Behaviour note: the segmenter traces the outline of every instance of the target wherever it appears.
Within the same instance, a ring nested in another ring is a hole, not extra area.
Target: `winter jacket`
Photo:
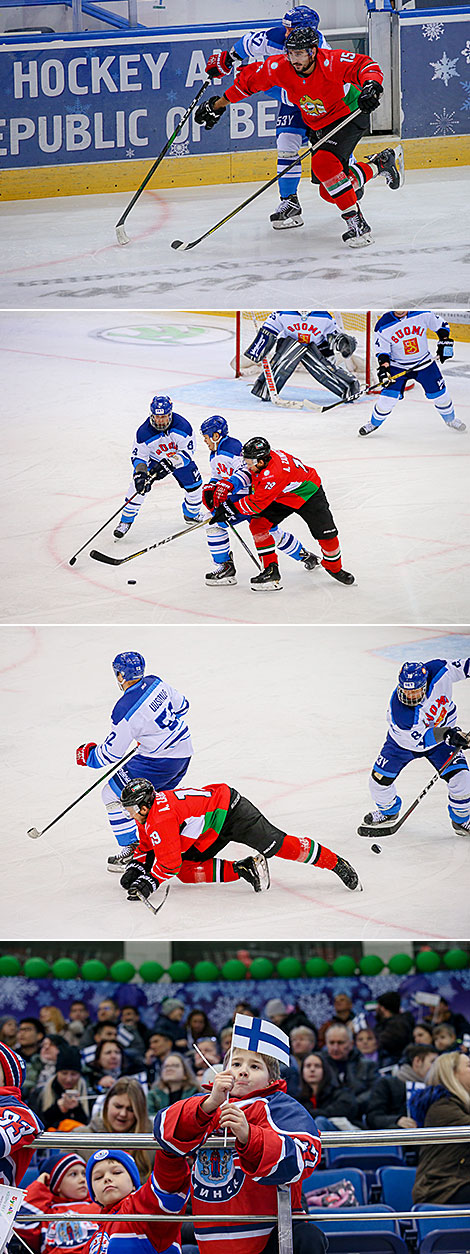
[[[140,1188],[109,1209],[103,1208],[104,1222],[100,1223],[99,1231],[87,1243],[84,1254],[156,1254],[181,1254],[181,1224],[176,1222],[142,1223],[119,1222],[119,1215],[159,1214],[176,1215],[184,1211],[189,1193],[189,1170],[185,1161],[157,1151],[151,1176]]]
[[[420,1148],[415,1184],[413,1188],[413,1200],[415,1204],[431,1203],[450,1204],[456,1192],[464,1185],[470,1184],[470,1112],[466,1110],[460,1099],[442,1086],[430,1086],[417,1095],[411,1104],[411,1112],[420,1127],[469,1127],[469,1140],[451,1144],[438,1144]]]

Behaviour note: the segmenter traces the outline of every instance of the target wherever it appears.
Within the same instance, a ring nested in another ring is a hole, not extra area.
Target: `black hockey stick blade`
[[[357,831],[357,835],[371,839],[379,839],[392,835],[400,824],[401,823],[395,823],[384,827],[380,826],[370,827],[363,824],[358,827]]]
[[[132,559],[133,557],[141,555],[145,550],[120,558],[113,557],[96,550],[91,550],[90,555],[91,558],[100,562],[114,566],[118,566]]]

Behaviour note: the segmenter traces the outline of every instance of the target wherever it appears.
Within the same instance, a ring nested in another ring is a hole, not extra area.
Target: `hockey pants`
[[[276,387],[279,394],[298,365],[302,365],[313,378],[335,395],[345,400],[351,397],[351,385],[355,391],[359,390],[354,377],[341,367],[336,365],[332,353],[330,362],[314,344],[303,344],[293,339],[281,337],[277,342],[276,348],[270,363]],[[263,400],[270,401],[270,396],[263,370],[251,390],[253,394]]]
[[[394,383],[388,387],[383,388],[375,404],[371,417],[373,427],[379,428],[392,411],[399,400],[404,396],[407,383],[411,381],[421,384],[427,398],[433,402],[438,413],[447,424],[455,418],[453,402],[447,390],[444,378],[435,360],[420,369],[411,369],[404,374]],[[390,368],[392,375],[402,369],[399,364],[393,363]]]
[[[148,468],[151,473],[155,475],[157,482],[171,474],[184,492],[184,498],[182,508],[185,519],[192,518],[196,519],[199,515],[202,503],[202,477],[194,461],[189,461],[184,466],[173,471],[155,462],[151,462]],[[139,512],[147,493],[140,495],[135,495],[135,485],[132,479],[126,494],[126,502],[121,517],[121,522],[132,523]],[[134,499],[130,500],[133,495]]]
[[[401,801],[397,794],[395,782],[402,770],[414,760],[425,758],[435,770],[441,771],[452,750],[443,742],[423,753],[417,753],[403,748],[388,734],[374,765],[369,782],[370,793],[373,801],[385,814],[395,815],[399,812]],[[448,809],[451,820],[458,823],[466,821],[470,816],[470,773],[464,753],[459,753],[444,772],[442,777],[448,788]]]
[[[217,856],[231,841],[245,845],[268,858],[276,856],[287,860],[313,864],[322,869],[333,869],[337,861],[336,854],[309,837],[298,837],[287,834],[270,822],[252,802],[232,788],[229,811],[218,836],[209,847],[202,851],[194,845],[182,855],[183,868],[178,878],[186,878],[186,882],[198,882],[197,867],[194,875],[185,876],[185,865],[190,872],[190,864],[199,864],[201,871],[206,863],[212,863],[209,876],[200,874],[200,880],[223,880],[236,879],[238,875],[225,874],[220,868],[233,868],[233,863],[222,860]]]
[[[329,140],[328,132],[336,126],[337,122],[321,130],[309,130],[308,135],[315,143],[324,138],[322,146],[311,157],[311,181],[319,186],[321,197],[329,203],[336,204],[341,212],[355,207],[366,183],[377,176],[377,170],[366,161],[350,161],[351,155],[356,145],[367,130],[369,122],[368,115],[364,114],[353,120]]]
[[[341,551],[338,534],[324,489],[321,485],[314,494],[299,508],[295,508],[295,513],[305,521],[312,536],[319,542],[322,552],[322,564],[326,570],[335,572],[341,569]],[[260,558],[265,569],[275,559],[275,550],[270,529],[274,525],[281,523],[293,512],[293,507],[275,502],[265,508],[262,513],[250,517],[250,529]]]

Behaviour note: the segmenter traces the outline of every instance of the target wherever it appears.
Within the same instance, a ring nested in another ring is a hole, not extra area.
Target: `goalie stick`
[[[41,831],[34,827],[28,829],[27,834],[31,839],[36,839],[42,836],[82,800],[92,791],[111,775],[121,768],[137,751],[137,747],[135,745],[121,760],[116,763],[68,806],[43,829]]]
[[[305,398],[301,401],[289,400],[280,397],[277,388],[271,366],[267,356],[261,358],[261,362],[271,402],[280,407],[301,409],[310,404]],[[250,311],[252,320],[257,332],[259,328],[254,311]]]
[[[377,824],[369,827],[366,823],[360,825],[356,831],[359,836],[370,838],[378,838],[387,837],[396,833],[403,825],[432,787],[442,776],[443,772],[461,751],[460,747],[451,753],[441,769],[434,774],[420,793],[397,822],[386,825]],[[468,738],[470,743],[470,733],[467,733]]]
[[[91,558],[105,564],[119,566],[149,552],[154,549],[167,544],[180,537],[189,534],[199,528],[207,525],[210,521],[210,516],[205,519],[181,530],[163,539],[129,555],[121,558],[116,558],[100,552],[101,551],[93,550],[89,553]]]

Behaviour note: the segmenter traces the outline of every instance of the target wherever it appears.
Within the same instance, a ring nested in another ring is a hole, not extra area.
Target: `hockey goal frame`
[[[367,388],[372,388],[377,381],[373,348],[373,330],[377,315],[373,311],[359,310],[340,311],[332,311],[337,322],[344,330],[353,333],[357,330],[362,338],[362,342],[358,339],[358,348],[351,358],[344,363],[348,367],[356,374]],[[247,366],[243,364],[245,348],[255,334],[255,322],[260,326],[272,310],[244,310],[236,310],[235,319],[235,353],[232,363],[237,379],[255,370],[259,371],[260,365]],[[249,323],[251,332],[248,342],[245,334]]]

